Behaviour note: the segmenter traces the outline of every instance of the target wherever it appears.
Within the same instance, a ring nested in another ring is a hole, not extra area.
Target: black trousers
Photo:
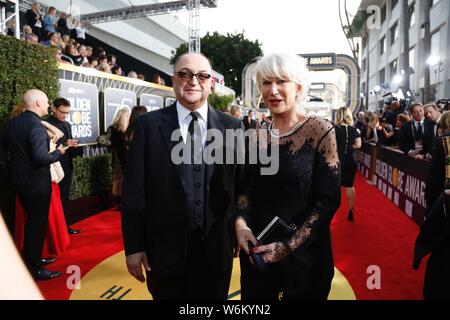
[[[27,217],[24,230],[24,238],[23,255],[25,262],[32,273],[36,272],[41,265],[40,260],[41,256],[46,232],[47,232],[49,211],[51,196],[51,194],[32,196],[18,195]]]
[[[211,271],[207,264],[205,245],[200,232],[196,232],[190,235],[188,242],[188,247],[187,266],[184,273],[177,276],[169,277],[156,276],[153,271],[147,272],[147,287],[155,300],[226,300],[228,295],[232,269],[222,274],[217,274]]]
[[[63,208],[66,222],[68,228],[71,223],[69,221],[69,214],[68,207],[69,201],[70,191],[72,176],[72,171],[67,168],[63,167],[64,173],[64,179],[59,182],[60,194]]]

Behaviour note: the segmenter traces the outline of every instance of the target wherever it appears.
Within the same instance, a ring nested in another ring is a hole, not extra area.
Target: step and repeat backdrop
[[[73,138],[80,140],[80,145],[87,146],[87,153],[95,153],[97,137],[106,131],[111,124],[118,110],[125,108],[130,110],[137,105],[144,105],[150,112],[175,103],[174,94],[172,88],[159,85],[135,79],[108,74],[91,69],[64,64],[60,64],[59,69],[60,96],[70,100],[71,108],[67,121],[71,123]]]

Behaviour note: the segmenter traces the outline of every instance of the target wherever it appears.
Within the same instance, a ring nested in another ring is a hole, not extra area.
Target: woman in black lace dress
[[[338,110],[336,117],[336,135],[338,146],[339,156],[341,168],[341,186],[345,188],[347,201],[348,202],[349,210],[347,218],[350,222],[354,220],[354,211],[355,196],[354,181],[357,169],[357,162],[354,153],[354,149],[358,149],[361,148],[361,140],[360,133],[353,125],[353,117],[349,108],[343,107]]]
[[[241,296],[243,300],[266,299],[327,299],[334,273],[334,265],[331,244],[330,223],[340,203],[339,164],[334,125],[328,121],[303,115],[298,108],[304,101],[309,88],[308,71],[303,60],[297,56],[274,54],[262,58],[257,64],[257,83],[265,103],[273,115],[273,121],[269,128],[259,130],[267,133],[266,139],[262,138],[257,142],[260,149],[275,147],[279,147],[279,168],[275,175],[261,175],[262,164],[246,165],[244,185],[238,204],[238,217],[235,224],[238,244],[242,249],[240,257],[241,267]],[[296,225],[296,230],[292,236],[269,243],[259,244],[256,237],[276,215],[289,225]],[[261,272],[249,258],[249,240],[257,246],[251,251],[261,255],[268,268]]]

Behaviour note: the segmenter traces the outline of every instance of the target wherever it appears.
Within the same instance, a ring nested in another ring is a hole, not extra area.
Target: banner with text
[[[430,163],[424,160],[417,160],[411,157],[407,156],[400,152],[383,147],[377,147],[376,174],[375,184],[383,194],[417,223],[420,224],[423,222],[426,206],[427,206],[425,198],[426,177]]]
[[[91,84],[60,79],[60,96],[68,100],[71,104],[70,113],[67,118],[67,120],[71,125],[73,139],[76,139],[80,141],[80,145],[96,144],[96,139],[99,135],[99,114],[98,89],[95,85]]]
[[[112,88],[106,88],[104,92],[104,114],[105,118],[104,125],[105,132],[111,124],[118,111],[123,108],[127,108],[131,112],[132,108],[136,105],[137,98],[135,92],[124,90]]]

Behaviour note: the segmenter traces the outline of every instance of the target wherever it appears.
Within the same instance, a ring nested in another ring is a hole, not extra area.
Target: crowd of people
[[[146,77],[141,73],[131,70],[127,71],[122,68],[118,62],[116,55],[107,52],[101,47],[94,48],[86,44],[86,34],[88,31],[88,27],[78,22],[76,27],[72,29],[68,28],[67,21],[68,17],[66,13],[62,12],[58,15],[55,7],[49,7],[45,16],[41,12],[41,7],[39,2],[34,2],[32,6],[26,13],[24,17],[24,23],[21,27],[21,39],[29,43],[38,44],[56,49],[55,59],[59,62],[89,68],[108,73],[146,81]],[[165,85],[165,81],[160,74],[154,73],[152,78],[147,80],[160,85]],[[11,36],[15,36],[15,20],[13,19],[7,23],[7,34]]]
[[[424,105],[413,101],[407,109],[405,102],[395,98],[386,102],[384,109],[377,112],[358,112],[357,121],[355,127],[360,130],[363,141],[369,142],[388,147],[393,147],[407,155],[419,159],[431,159],[435,140],[439,135],[439,130],[440,126],[439,121],[442,115],[449,107],[448,102],[442,100],[435,103],[428,103]]]

